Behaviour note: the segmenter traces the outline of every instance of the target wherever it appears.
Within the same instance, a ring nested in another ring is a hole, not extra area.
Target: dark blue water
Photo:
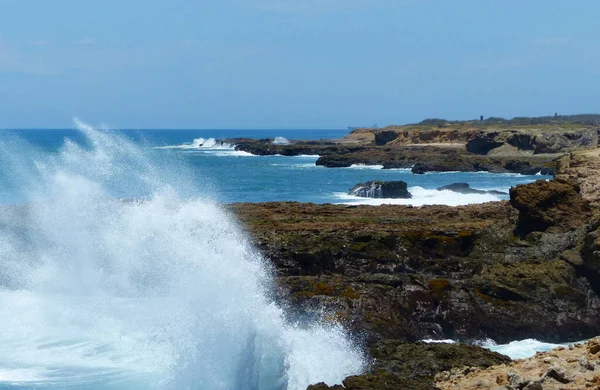
[[[544,176],[524,176],[516,174],[464,173],[456,172],[413,175],[407,170],[384,170],[377,167],[325,168],[315,165],[317,156],[286,157],[282,156],[253,156],[229,149],[198,147],[191,147],[196,138],[217,139],[244,137],[253,138],[320,139],[338,139],[348,134],[346,130],[111,130],[144,147],[158,162],[162,159],[170,162],[176,160],[191,170],[190,180],[203,192],[209,191],[218,201],[229,202],[295,201],[325,203],[380,204],[380,200],[359,199],[347,195],[348,190],[357,183],[372,180],[402,180],[407,182],[413,195],[411,200],[389,200],[383,202],[419,205],[426,204],[445,204],[454,205],[489,201],[508,198],[505,196],[481,195],[465,195],[435,191],[438,187],[457,182],[467,182],[475,189],[508,191],[511,186],[549,178]],[[83,145],[87,144],[84,134],[76,130],[5,130],[0,132],[0,144],[6,144],[18,139],[34,146],[38,153],[59,153],[68,139]],[[0,167],[0,203],[19,203],[21,199],[11,184],[16,173],[9,169]],[[144,195],[140,193],[124,193],[115,191],[115,196],[126,197]],[[24,148],[24,153],[30,153],[29,148]]]
[[[107,130],[108,132],[120,134],[137,143],[148,146],[156,146],[177,145],[189,142],[196,138],[214,138],[218,139],[233,138],[274,138],[278,136],[282,136],[288,139],[297,140],[331,139],[341,138],[348,134],[348,130],[317,130],[313,129],[303,130],[280,130],[268,129],[264,130],[256,129],[250,130],[246,129],[188,130],[171,129],[167,130],[153,129],[127,129],[125,130]],[[6,139],[16,137],[21,138],[34,145],[48,151],[56,151],[63,145],[66,138],[79,143],[85,143],[85,137],[81,131],[73,129],[23,129],[15,130],[0,130],[0,138]]]

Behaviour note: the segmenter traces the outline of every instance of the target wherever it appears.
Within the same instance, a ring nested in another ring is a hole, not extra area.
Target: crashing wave
[[[283,137],[279,136],[272,141],[272,144],[277,145],[288,145],[290,144],[289,140]]]
[[[269,268],[228,213],[207,196],[198,196],[186,169],[173,161],[157,164],[152,150],[144,150],[126,139],[78,124],[91,145],[85,148],[69,140],[57,155],[4,145],[0,149],[0,163],[17,173],[15,187],[25,195],[26,206],[0,209],[0,316],[3,320],[0,336],[0,388],[95,388],[306,389],[307,385],[323,381],[331,385],[366,368],[364,356],[340,326],[321,320],[304,326],[293,323],[271,297],[274,281]],[[121,201],[117,198],[143,198],[143,201]]]
[[[382,165],[370,165],[359,163],[357,164],[353,164],[348,168],[355,169],[369,169],[380,170],[384,168],[384,166]]]
[[[334,193],[334,197],[338,199],[340,204],[357,205],[371,205],[394,204],[418,206],[429,205],[439,205],[458,206],[472,204],[476,204],[501,200],[498,196],[491,194],[461,194],[451,191],[445,190],[441,191],[435,190],[429,190],[418,186],[407,188],[412,195],[412,199],[378,198],[364,198],[344,193]]]
[[[488,340],[478,343],[477,344],[483,347],[508,356],[512,359],[521,359],[528,358],[535,355],[538,352],[546,352],[561,346],[565,347],[569,345],[569,343],[558,344],[542,342],[535,339],[527,339],[510,342],[506,344],[497,344],[492,340]],[[570,343],[573,344],[580,344],[586,341],[580,341],[582,342]]]
[[[525,359],[535,355],[538,352],[546,352],[561,346],[566,347],[570,344],[582,344],[587,341],[582,341],[574,343],[565,343],[559,344],[542,342],[535,339],[516,340],[505,344],[498,344],[489,338],[488,340],[477,342],[475,344],[510,357],[512,359]],[[420,341],[427,343],[446,343],[453,344],[457,341],[449,339],[442,340],[426,339]]]
[[[171,145],[156,147],[156,149],[195,149],[218,150],[233,150],[236,146],[225,142],[218,141],[214,138],[207,138],[209,139],[201,138],[195,138],[192,143],[187,143],[176,145]]]

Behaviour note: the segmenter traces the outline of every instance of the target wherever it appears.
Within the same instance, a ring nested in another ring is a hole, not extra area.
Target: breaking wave
[[[534,339],[524,339],[526,340],[513,341],[507,344],[496,344],[492,339],[478,344],[481,346],[508,356],[512,359],[521,359],[528,358],[535,355],[538,352],[545,352],[561,346],[565,347],[571,344],[578,344],[586,342],[584,341],[573,343],[568,343],[558,344],[542,342]]]
[[[353,164],[348,168],[355,169],[370,169],[379,170],[383,169],[384,166],[382,165],[375,165],[357,164]]]
[[[290,143],[290,141],[284,137],[278,136],[272,142],[272,144],[277,145],[289,145]]]
[[[210,138],[206,139],[202,138],[195,138],[192,143],[187,143],[176,145],[159,146],[155,149],[201,149],[226,150],[232,150],[236,147],[234,145],[220,141],[218,141],[214,138]]]
[[[229,215],[208,196],[198,196],[184,185],[192,181],[185,168],[175,164],[156,164],[154,157],[127,140],[77,123],[90,145],[86,147],[67,141],[59,154],[47,154],[19,146],[0,144],[0,162],[14,173],[15,188],[28,200],[23,205],[0,208],[0,360],[0,388],[34,388],[229,389],[305,389],[309,384],[324,381],[332,385],[349,375],[360,373],[366,366],[361,351],[339,325],[319,320],[303,326],[292,321],[291,316],[272,300],[273,282],[270,270]]]
[[[348,193],[336,193],[332,195],[342,204],[357,205],[371,205],[394,204],[418,206],[429,205],[440,205],[457,206],[471,204],[476,204],[500,200],[503,198],[490,194],[462,194],[447,190],[440,191],[435,189],[431,190],[416,186],[407,188],[413,197],[409,199],[375,198],[365,198],[347,194]]]

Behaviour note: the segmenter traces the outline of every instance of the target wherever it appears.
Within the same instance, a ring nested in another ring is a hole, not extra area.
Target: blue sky
[[[0,0],[0,128],[71,127],[73,117],[118,128],[342,128],[350,126],[415,122],[428,117],[467,119],[484,115],[505,117],[600,112],[600,1],[596,0],[247,0]]]

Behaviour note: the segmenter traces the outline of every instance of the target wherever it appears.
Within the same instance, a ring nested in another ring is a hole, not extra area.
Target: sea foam
[[[175,145],[157,146],[156,149],[180,149],[184,150],[193,149],[219,150],[233,150],[235,147],[235,145],[219,141],[214,138],[195,138],[191,143],[187,143]]]
[[[20,189],[29,200],[25,205],[0,209],[0,359],[0,387],[81,388],[297,389],[305,389],[308,384],[324,381],[331,385],[366,368],[361,351],[339,325],[317,320],[304,326],[293,323],[293,313],[278,306],[272,299],[273,281],[270,270],[229,215],[211,199],[186,188],[191,179],[183,166],[155,164],[152,156],[127,140],[78,124],[90,144],[86,147],[67,141],[60,154],[52,155],[0,145],[0,162],[12,168]]]
[[[334,195],[338,202],[336,203],[355,205],[372,205],[393,204],[419,206],[428,205],[439,205],[458,206],[462,205],[483,203],[487,202],[500,200],[500,197],[490,194],[462,194],[447,190],[440,191],[435,189],[425,189],[421,187],[415,186],[407,188],[413,197],[409,199],[377,198],[365,198],[343,193],[335,193]]]

